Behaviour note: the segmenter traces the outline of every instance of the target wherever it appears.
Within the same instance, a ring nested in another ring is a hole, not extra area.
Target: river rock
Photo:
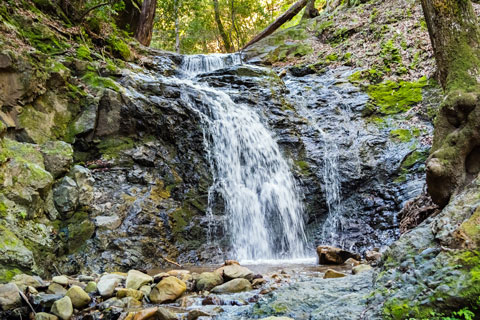
[[[357,274],[371,270],[373,268],[369,265],[365,264],[361,264],[352,268],[352,272],[354,275]]]
[[[197,277],[196,284],[196,290],[199,291],[210,291],[212,288],[217,286],[223,283],[223,278],[219,273],[213,272],[203,272]]]
[[[136,270],[130,270],[128,273],[126,281],[126,288],[137,290],[142,286],[149,283],[153,282],[153,277]]]
[[[54,315],[48,313],[42,312],[35,314],[35,320],[58,320],[58,317]]]
[[[338,248],[331,246],[317,246],[317,254],[319,258],[319,264],[331,264],[340,265],[344,263],[347,259],[352,258],[356,260],[361,260],[361,257],[357,254]]]
[[[101,310],[105,310],[114,307],[119,308],[123,308],[125,307],[125,303],[122,300],[115,297],[113,297],[111,298],[106,300],[99,304],[98,307]]]
[[[66,276],[62,275],[63,276],[56,276],[52,278],[52,282],[59,284],[63,286],[67,286],[69,284],[69,280]]]
[[[172,270],[165,272],[171,276],[180,277],[181,277],[181,276],[186,274],[190,274],[190,271],[188,270]]]
[[[93,293],[97,291],[97,286],[96,282],[93,281],[89,281],[87,285],[84,290],[88,293]]]
[[[263,278],[257,278],[252,281],[252,285],[254,288],[258,288],[262,286],[262,285],[266,283],[266,280]]]
[[[39,306],[45,309],[50,308],[52,306],[54,302],[62,298],[63,298],[64,295],[55,294],[51,294],[39,293],[38,295],[34,295],[33,298],[33,304],[37,306]]]
[[[97,289],[99,293],[102,297],[108,297],[112,296],[116,286],[119,284],[123,277],[120,276],[115,274],[108,274],[103,276],[102,276],[97,284]]]
[[[162,307],[158,307],[158,309],[156,313],[158,320],[177,320],[178,318],[176,315],[167,309]]]
[[[13,282],[17,285],[20,290],[23,291],[29,286],[31,286],[35,288],[38,288],[46,286],[44,282],[38,277],[34,277],[29,275],[23,274],[19,274],[14,277],[12,281]]]
[[[0,285],[0,305],[3,311],[8,310],[14,309],[20,306],[21,304],[21,299],[19,291],[19,289],[16,284],[12,283],[9,283],[4,285]]]
[[[270,317],[260,319],[263,320],[294,320],[294,319],[287,317],[280,317],[272,316]]]
[[[144,295],[144,294],[142,291],[128,288],[122,288],[117,291],[116,296],[120,299],[126,297],[131,297],[135,299],[140,301],[143,299]]]
[[[227,280],[233,279],[242,278],[250,280],[253,279],[254,274],[252,271],[245,267],[236,264],[232,264],[220,268],[214,271],[222,275]]]
[[[93,281],[95,281],[95,277],[87,275],[81,275],[78,277],[78,281],[82,282],[86,282],[87,283]]]
[[[181,296],[186,290],[186,284],[182,281],[175,277],[171,276],[161,280],[153,289],[149,297],[152,303],[161,303],[175,300]]]
[[[75,285],[74,285],[67,291],[66,295],[70,298],[72,303],[75,308],[80,309],[86,306],[90,303],[91,299],[89,295],[80,287]]]
[[[69,320],[73,313],[73,306],[71,300],[68,296],[65,296],[65,297],[54,302],[51,309],[51,312],[63,320]]]
[[[124,303],[125,307],[126,308],[131,309],[138,308],[142,306],[142,302],[132,297],[125,297],[120,300]]]
[[[74,180],[67,176],[58,181],[53,190],[54,198],[54,202],[56,207],[58,211],[62,213],[66,213],[71,212],[75,210],[78,204],[79,192],[78,194],[77,185]]]
[[[152,290],[151,286],[147,285],[142,286],[139,290],[140,291],[144,294],[144,296],[148,297],[150,294]]]
[[[122,221],[118,215],[114,215],[110,216],[99,216],[95,217],[94,221],[96,226],[99,228],[103,228],[112,230],[116,229],[121,225]]]
[[[328,269],[325,273],[323,278],[325,279],[334,278],[339,278],[344,277],[347,275],[343,273],[332,269]]]
[[[196,320],[201,317],[207,317],[211,318],[212,315],[208,313],[201,310],[195,309],[193,310],[188,312],[187,319],[188,320]]]
[[[153,319],[156,314],[158,310],[158,307],[154,307],[146,309],[139,311],[141,312],[136,312],[133,318],[133,320],[142,320]]]
[[[360,262],[352,258],[350,258],[346,260],[345,263],[345,264],[354,267],[352,266],[356,266],[360,264]]]
[[[233,293],[252,290],[251,282],[246,279],[242,278],[238,278],[229,281],[221,285],[214,287],[211,291],[211,292],[216,293]]]
[[[54,294],[62,295],[63,296],[66,294],[67,290],[65,287],[57,283],[53,283],[51,284],[50,284],[47,290],[47,293]]]
[[[382,256],[383,255],[379,252],[375,250],[369,250],[371,251],[366,251],[365,256],[365,260],[366,258],[367,262],[375,264],[377,263],[381,260]]]

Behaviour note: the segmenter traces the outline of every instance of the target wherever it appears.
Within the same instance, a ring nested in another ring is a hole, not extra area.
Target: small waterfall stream
[[[306,240],[302,213],[303,209],[288,162],[284,159],[272,133],[266,128],[257,112],[249,106],[235,103],[226,93],[195,82],[193,77],[199,74],[241,63],[240,55],[198,55],[185,57],[181,67],[183,76],[190,78],[172,80],[194,88],[198,96],[183,95],[182,99],[199,112],[203,120],[204,140],[214,176],[214,183],[210,191],[210,195],[215,191],[220,193],[225,202],[226,228],[231,240],[234,258],[244,261],[254,261],[287,258],[304,258]]]

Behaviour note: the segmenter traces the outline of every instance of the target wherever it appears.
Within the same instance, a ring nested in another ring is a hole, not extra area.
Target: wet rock
[[[260,319],[263,320],[294,320],[294,319],[287,317],[280,317],[272,316],[270,317]]]
[[[89,207],[91,206],[93,199],[93,190],[94,190],[93,186],[95,181],[90,170],[84,167],[79,165],[75,165],[72,169],[69,174],[75,181],[78,187],[78,194],[79,192],[78,201],[79,205]]]
[[[112,230],[116,229],[121,225],[122,221],[119,216],[115,215],[111,215],[113,216],[96,216],[94,220],[96,227],[101,228],[109,229]]]
[[[352,258],[348,258],[345,262],[346,265],[352,266],[356,266],[360,264],[360,262],[359,261]]]
[[[79,281],[84,282],[88,282],[86,283],[93,281],[95,281],[95,277],[87,275],[80,275],[78,278]]]
[[[365,255],[365,259],[370,263],[374,263],[375,264],[379,262],[380,262],[382,255],[380,252],[373,250],[369,251],[366,251]]]
[[[206,297],[202,300],[202,305],[223,305],[226,303],[218,297],[213,295],[210,295]]]
[[[139,290],[140,291],[144,294],[144,296],[148,297],[150,294],[152,289],[151,286],[147,285],[142,286]]]
[[[98,106],[94,103],[90,103],[86,108],[72,125],[72,130],[75,135],[86,134],[91,132],[94,130],[96,121],[97,114],[97,110]]]
[[[233,279],[241,278],[248,279],[253,279],[254,274],[252,271],[245,267],[236,264],[232,264],[220,268],[214,271],[222,275],[226,280]]]
[[[34,296],[33,299],[33,304],[37,306],[40,306],[45,309],[50,308],[53,304],[56,301],[62,298],[64,296],[62,295],[56,294],[52,294],[38,293],[40,294]]]
[[[125,302],[120,299],[119,299],[115,297],[108,299],[99,304],[98,307],[101,310],[105,310],[113,307],[120,308],[124,308],[125,306]]]
[[[12,281],[13,282],[17,285],[20,290],[23,291],[29,286],[36,288],[44,287],[45,283],[39,278],[24,274],[20,274],[15,276]]]
[[[90,297],[81,287],[74,285],[67,291],[66,295],[70,298],[72,303],[75,308],[80,309],[85,307],[91,302],[91,298]]]
[[[67,286],[69,284],[69,280],[66,276],[62,275],[63,276],[56,276],[52,278],[52,282],[56,283],[63,286]]]
[[[116,296],[120,299],[126,297],[131,297],[135,299],[140,301],[143,299],[144,295],[143,291],[128,288],[126,289],[122,288],[117,291]]]
[[[252,283],[253,288],[258,288],[262,286],[262,285],[266,283],[266,280],[263,278],[257,278],[253,280]]]
[[[196,310],[189,311],[187,316],[187,320],[196,320],[201,317],[210,317],[212,316],[208,313],[201,310],[195,309]]]
[[[225,260],[224,265],[224,266],[235,265],[240,265],[240,263],[238,261],[234,260]]]
[[[182,281],[175,277],[171,276],[161,280],[153,289],[149,297],[153,303],[162,303],[175,300],[181,296],[186,290],[186,284]]]
[[[145,320],[154,318],[158,310],[158,307],[153,307],[151,308],[145,309],[135,313],[133,319],[134,320]]]
[[[113,295],[115,288],[120,282],[122,278],[120,276],[112,274],[108,274],[103,276],[102,276],[97,284],[97,289],[99,293],[102,297],[109,297]]]
[[[120,94],[110,89],[106,89],[100,101],[98,109],[98,113],[97,122],[95,130],[95,137],[101,137],[108,136],[119,132],[121,127],[122,122],[121,111],[123,105],[122,98]]]
[[[97,286],[96,282],[93,281],[89,281],[87,285],[84,290],[88,293],[93,293],[97,291]]]
[[[59,295],[65,295],[67,291],[67,289],[65,289],[65,287],[57,283],[53,283],[51,284],[50,284],[47,290],[47,293]]]
[[[209,291],[214,287],[219,285],[223,283],[223,278],[219,273],[213,272],[203,272],[197,277],[196,282],[196,290],[199,291]]]
[[[121,299],[122,303],[124,303],[125,307],[126,308],[131,309],[138,308],[142,306],[142,302],[132,297],[125,297]]]
[[[133,289],[137,290],[138,289],[142,286],[149,283],[153,282],[153,277],[136,270],[130,270],[128,273],[126,281],[126,288]]]
[[[64,320],[69,320],[73,313],[73,308],[72,303],[69,297],[65,296],[67,297],[65,297],[54,302],[51,309],[51,313],[55,314],[57,316],[61,319]]]
[[[35,320],[58,320],[58,317],[54,315],[48,313],[42,312],[35,314]]]
[[[176,320],[178,319],[176,315],[167,309],[162,307],[158,307],[158,309],[156,313],[158,320]]]
[[[59,177],[68,172],[73,162],[73,150],[71,145],[65,142],[61,141],[49,141],[41,146],[41,151],[43,155],[45,168],[48,172],[50,172],[55,179]]]
[[[346,277],[346,274],[345,274],[341,272],[336,271],[332,269],[328,269],[325,273],[323,278],[326,279],[333,278],[337,278]]]
[[[365,264],[361,264],[352,268],[352,273],[356,275],[357,274],[364,272],[366,272],[373,269],[370,265]]]
[[[0,285],[0,305],[3,311],[8,310],[14,309],[20,306],[21,306],[21,299],[19,291],[19,289],[16,284],[12,283],[9,283],[4,285]]]
[[[252,290],[251,282],[246,279],[242,278],[238,278],[229,281],[221,285],[214,287],[211,291],[211,292],[216,293],[233,293]]]
[[[54,200],[56,207],[59,212],[64,213],[73,212],[76,208],[78,204],[79,195],[75,181],[69,177],[63,177],[55,186],[53,192],[54,196]]]
[[[347,259],[352,258],[356,260],[361,260],[361,257],[357,254],[338,248],[330,246],[317,246],[317,254],[319,258],[319,264],[331,264],[340,265],[344,263]]]

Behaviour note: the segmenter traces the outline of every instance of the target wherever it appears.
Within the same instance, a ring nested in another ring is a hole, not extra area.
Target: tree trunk
[[[157,0],[144,0],[143,2],[138,25],[135,32],[134,37],[142,44],[149,47],[152,37],[153,29]]]
[[[307,4],[306,5],[304,14],[302,18],[303,19],[309,19],[317,17],[319,15],[319,11],[315,8],[315,0],[308,0]]]
[[[475,14],[470,0],[422,0],[422,5],[438,68],[438,79],[446,95],[436,119],[433,145],[430,156],[427,160],[427,181],[428,191],[434,202],[442,207],[449,203],[450,198],[476,177],[480,171],[480,94],[480,32]]]
[[[179,2],[182,0],[175,0],[174,6],[175,16],[175,51],[176,53],[180,53],[180,38],[179,31],[180,33],[179,26],[179,12],[178,14],[179,6]]]
[[[221,21],[219,7],[218,0],[211,0],[213,1],[214,11],[215,20],[221,37],[223,41],[224,47],[227,52],[231,52],[232,51],[231,47],[230,40],[225,30]]]
[[[237,48],[240,48],[240,35],[236,24],[235,17],[235,5],[234,0],[231,0],[231,18],[232,28],[234,29],[236,36]]]
[[[271,34],[275,31],[285,23],[290,20],[298,14],[306,5],[308,0],[299,0],[294,4],[284,13],[273,22],[266,28],[245,45],[242,49],[243,50]]]

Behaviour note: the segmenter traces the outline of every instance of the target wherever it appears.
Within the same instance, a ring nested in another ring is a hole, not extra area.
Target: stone
[[[242,278],[250,280],[253,279],[254,274],[252,271],[245,267],[236,264],[232,264],[220,268],[214,271],[217,273],[221,274],[227,280],[233,279]]]
[[[238,261],[234,260],[225,260],[224,265],[224,266],[235,265],[240,265],[240,263]]]
[[[229,281],[221,285],[214,287],[211,291],[211,292],[216,293],[233,293],[252,290],[251,282],[246,279],[242,278],[238,278]]]
[[[77,185],[74,180],[67,176],[57,182],[53,190],[54,198],[54,202],[56,207],[59,212],[64,213],[73,212],[77,208],[79,195],[77,188]]]
[[[21,291],[22,291],[29,286],[36,288],[44,287],[45,285],[41,279],[39,278],[24,274],[20,274],[15,276],[12,280],[18,287]]]
[[[120,308],[124,308],[125,306],[125,302],[120,299],[116,298],[117,297],[113,297],[111,298],[106,300],[99,304],[98,307],[101,311],[102,310],[108,309],[114,307]]]
[[[365,264],[361,264],[352,268],[352,272],[354,275],[359,274],[363,272],[364,272],[374,269],[369,265]]]
[[[126,288],[133,289],[137,290],[138,289],[142,286],[149,283],[153,282],[153,277],[136,270],[130,270],[128,273],[126,281]]]
[[[45,168],[56,179],[68,172],[73,162],[73,149],[71,145],[65,142],[61,141],[48,141],[41,146],[41,151],[43,155]]]
[[[67,286],[69,284],[69,280],[66,276],[62,275],[63,276],[56,276],[52,278],[52,282],[56,283],[63,286]]]
[[[190,311],[189,311],[187,316],[187,320],[196,320],[201,317],[211,317],[211,314],[208,313],[201,310],[195,309]]]
[[[73,313],[73,306],[71,301],[69,297],[65,295],[65,297],[54,302],[51,309],[51,312],[63,320],[69,320]]]
[[[153,276],[154,279],[154,283],[157,283],[161,281],[162,279],[171,276],[168,273],[164,272],[157,274]]]
[[[147,298],[150,294],[152,289],[151,286],[147,285],[142,286],[139,290],[142,292],[143,292],[144,296],[147,296]]]
[[[262,285],[266,283],[266,280],[263,278],[257,278],[252,281],[252,285],[254,288],[258,288],[262,286]]]
[[[158,320],[176,320],[178,319],[176,315],[167,309],[162,307],[158,307],[158,309],[156,313]]]
[[[151,302],[156,303],[162,303],[175,300],[181,296],[186,290],[186,284],[182,281],[175,277],[171,276],[161,280],[153,289],[149,297]]]
[[[213,272],[204,272],[199,275],[198,276],[196,280],[196,290],[199,291],[210,291],[212,288],[217,286],[223,283],[223,278],[219,273]]]
[[[48,313],[42,312],[38,313],[37,313],[35,317],[35,320],[58,320],[58,317],[54,315]]]
[[[54,294],[49,294],[41,293],[33,296],[33,304],[37,306],[40,306],[45,309],[50,308],[53,304],[56,301],[64,297],[62,296],[64,295]]]
[[[6,53],[0,53],[0,69],[5,69],[10,67],[11,65],[12,67],[13,62],[10,56]]]
[[[113,295],[115,288],[120,282],[122,278],[123,277],[113,274],[109,274],[102,276],[97,284],[97,290],[102,297],[109,297]]]
[[[263,320],[295,320],[289,317],[280,317],[273,316],[269,317],[260,319]]]
[[[91,103],[86,107],[80,115],[75,121],[72,126],[72,130],[75,135],[84,134],[91,132],[95,129],[95,126],[97,114],[97,104]]]
[[[373,250],[369,251],[366,251],[365,256],[365,260],[366,258],[367,262],[376,264],[376,263],[380,262],[381,258],[382,258],[382,254],[380,252]]]
[[[122,288],[117,291],[116,296],[120,299],[126,297],[131,297],[135,299],[140,301],[143,299],[144,295],[145,294],[141,291],[133,289],[127,288],[128,289]]]
[[[142,302],[132,297],[125,297],[120,300],[124,303],[125,307],[126,308],[131,309],[138,308],[142,306]]]
[[[171,276],[180,277],[185,274],[190,274],[190,271],[188,270],[171,270],[166,273]]]
[[[0,305],[3,311],[14,309],[20,306],[21,306],[21,297],[19,291],[19,289],[15,283],[9,283],[4,285],[0,285]]]
[[[110,136],[120,131],[122,122],[121,112],[123,105],[122,98],[120,94],[110,89],[106,89],[103,94],[98,107],[97,118],[95,130],[95,137],[99,137]]]
[[[325,279],[334,278],[339,278],[344,277],[347,275],[343,273],[332,269],[328,269],[325,273],[323,278]]]
[[[93,293],[97,291],[97,286],[96,282],[93,281],[89,281],[87,285],[84,290],[85,290],[85,292],[89,293]]]
[[[84,167],[79,165],[75,165],[72,169],[69,174],[75,181],[77,185],[78,189],[79,196],[78,197],[78,201],[79,205],[84,206],[90,206],[93,200],[93,186],[95,181],[90,170]]]
[[[94,220],[96,227],[101,228],[113,230],[118,228],[121,225],[122,221],[119,216],[115,215],[111,215],[113,216],[96,216]]]
[[[329,264],[340,265],[344,263],[347,259],[352,258],[356,260],[361,260],[361,257],[357,254],[338,248],[330,246],[317,246],[317,254],[319,258],[319,264]]]
[[[57,283],[53,283],[51,284],[50,284],[47,290],[47,293],[51,294],[55,294],[64,296],[66,294],[67,290],[65,287]]]
[[[67,291],[66,295],[70,298],[72,303],[75,308],[80,309],[86,307],[91,302],[91,298],[90,297],[81,287],[74,285]]]
[[[158,310],[158,307],[154,307],[146,309],[139,311],[141,312],[136,312],[135,316],[134,316],[133,320],[145,320],[154,318]]]
[[[78,281],[82,282],[86,282],[88,283],[94,281],[95,281],[95,277],[86,275],[81,275],[78,277]]]
[[[360,264],[360,262],[352,258],[350,258],[346,260],[345,263],[345,264],[354,267],[352,266],[356,266]]]

